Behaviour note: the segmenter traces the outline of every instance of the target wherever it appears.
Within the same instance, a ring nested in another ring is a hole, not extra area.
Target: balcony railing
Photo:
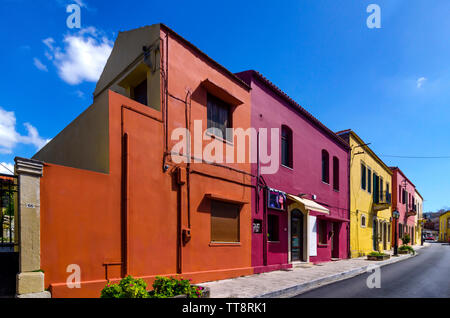
[[[412,204],[408,205],[408,203],[406,206],[407,216],[413,216],[417,215],[417,206],[416,204]]]
[[[387,209],[391,205],[391,201],[392,197],[391,193],[390,193],[386,191],[382,191],[384,192],[380,192],[374,193],[373,200],[374,205],[374,209],[375,211]]]

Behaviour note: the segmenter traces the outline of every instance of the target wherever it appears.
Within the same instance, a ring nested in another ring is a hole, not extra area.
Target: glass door
[[[303,261],[303,214],[298,210],[294,210],[291,214],[291,261]]]

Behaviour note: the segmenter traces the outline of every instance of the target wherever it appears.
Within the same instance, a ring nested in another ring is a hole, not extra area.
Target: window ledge
[[[321,182],[324,184],[329,186],[331,184],[329,183],[328,183],[322,180]]]
[[[209,245],[211,247],[240,247],[241,245],[241,243],[239,242],[210,242]]]
[[[281,242],[279,241],[268,241],[268,243],[273,243],[277,244]]]
[[[217,136],[214,134],[210,132],[209,133],[206,129],[205,133],[206,135],[212,137],[210,138],[215,139],[222,142],[227,144],[231,146],[235,145],[234,144],[234,143],[221,137]]]
[[[280,165],[280,166],[290,170],[292,171],[295,170],[291,167],[281,164]]]
[[[330,245],[328,244],[318,243],[318,246],[321,247],[327,247]]]

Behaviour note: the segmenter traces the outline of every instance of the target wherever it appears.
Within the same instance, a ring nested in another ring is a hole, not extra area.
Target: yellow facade
[[[439,219],[439,241],[442,242],[449,242],[450,244],[450,211],[446,211],[448,212],[442,214]]]
[[[392,187],[392,172],[374,152],[352,131],[345,131],[337,134],[349,142],[351,149],[350,176],[350,241],[351,257],[358,257],[366,255],[375,250],[379,251],[390,250],[392,233],[391,219],[392,205],[391,207]]]
[[[415,238],[414,242],[416,245],[421,244],[421,240],[423,223],[423,199],[419,192],[416,189],[415,196],[415,200],[417,207],[417,214],[415,217]]]

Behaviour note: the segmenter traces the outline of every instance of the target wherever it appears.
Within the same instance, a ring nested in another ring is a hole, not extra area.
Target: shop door
[[[303,214],[298,210],[293,210],[291,213],[291,261],[303,261]]]

